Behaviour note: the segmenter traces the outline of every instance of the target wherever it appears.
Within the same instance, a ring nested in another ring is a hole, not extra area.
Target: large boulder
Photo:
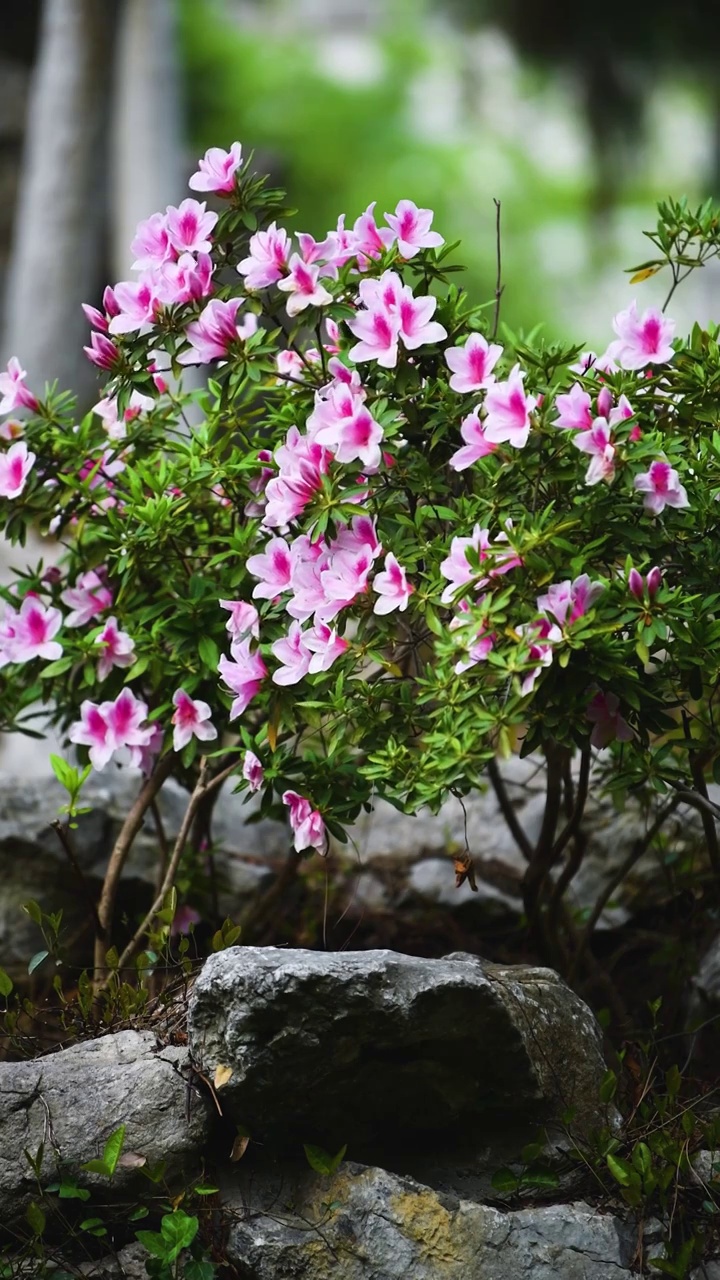
[[[292,1144],[311,1142],[335,1148],[345,1142],[357,1157],[432,1143],[485,1144],[489,1131],[514,1127],[523,1134],[571,1115],[571,1127],[583,1134],[600,1121],[599,1087],[605,1070],[598,1027],[589,1009],[552,970],[495,966],[461,953],[437,961],[384,951],[330,953],[238,946],[210,957],[195,983],[189,1018],[191,1045],[203,1074],[221,1081],[222,1108],[262,1142]]]
[[[401,1178],[381,1169],[347,1163],[331,1177],[282,1170],[241,1178],[234,1188],[223,1188],[232,1219],[227,1247],[228,1257],[248,1280],[444,1280],[610,1280],[632,1280],[632,1265],[637,1249],[637,1226],[611,1213],[602,1213],[583,1202],[536,1206],[511,1211],[443,1195],[408,1178]]]
[[[28,1202],[37,1194],[37,1182],[25,1152],[35,1159],[42,1152],[40,1180],[43,1187],[56,1182],[61,1173],[89,1187],[96,1186],[102,1196],[130,1196],[149,1187],[140,1167],[165,1161],[165,1178],[178,1187],[199,1168],[200,1155],[209,1134],[210,1119],[207,1096],[195,1087],[186,1049],[172,1046],[159,1047],[151,1032],[125,1031],[80,1044],[31,1062],[0,1064],[0,1220],[5,1225],[24,1212]],[[81,1170],[82,1164],[101,1155],[106,1139],[123,1123],[126,1127],[124,1142],[125,1163],[122,1159],[112,1182]]]

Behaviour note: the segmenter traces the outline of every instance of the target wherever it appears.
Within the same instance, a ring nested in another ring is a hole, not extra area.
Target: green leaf
[[[216,1268],[212,1262],[205,1260],[201,1260],[189,1259],[184,1266],[184,1280],[214,1280],[217,1274]]]
[[[517,1194],[520,1182],[519,1178],[510,1168],[502,1168],[494,1173],[491,1180],[491,1184],[493,1188],[502,1194],[509,1195]]]
[[[123,1123],[119,1128],[112,1133],[106,1142],[103,1153],[103,1159],[109,1170],[109,1176],[112,1177],[115,1171],[123,1147],[126,1127]]]
[[[633,1179],[634,1172],[631,1165],[625,1160],[608,1153],[606,1157],[607,1167],[612,1175],[619,1184],[624,1187],[629,1187]]]
[[[49,954],[48,950],[44,949],[35,953],[28,964],[28,974],[31,975],[35,972],[48,956]]]
[[[11,994],[14,985],[10,977],[4,969],[0,968],[0,996],[7,997]]]
[[[166,1256],[167,1261],[174,1261],[183,1249],[188,1247],[194,1239],[199,1229],[199,1221],[196,1217],[185,1214],[182,1210],[177,1210],[173,1213],[164,1216],[161,1223],[161,1235],[168,1249]]]
[[[333,1156],[322,1148],[312,1144],[304,1144],[304,1151],[309,1164],[315,1171],[325,1176],[329,1176],[335,1173],[345,1155],[347,1148],[347,1143]]]
[[[135,1233],[136,1238],[151,1255],[164,1261],[168,1260],[168,1249],[167,1242],[160,1233],[142,1230]]]
[[[198,649],[199,655],[204,664],[214,673],[217,669],[220,654],[218,647],[213,639],[209,636],[205,635],[200,638],[198,645]]]
[[[46,1223],[46,1217],[44,1211],[36,1202],[32,1201],[28,1206],[26,1213],[26,1219],[33,1233],[37,1237],[42,1236],[44,1232]]]

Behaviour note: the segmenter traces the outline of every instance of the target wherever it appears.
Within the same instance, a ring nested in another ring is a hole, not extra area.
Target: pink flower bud
[[[600,391],[597,398],[597,416],[609,419],[610,413],[613,406],[612,395],[607,386],[603,386]]]
[[[108,327],[106,316],[95,307],[89,304],[83,303],[82,308],[87,319],[91,326],[105,333]]]
[[[632,426],[628,434],[628,440],[633,443],[638,442],[642,437],[642,430],[637,424]]]
[[[103,296],[103,305],[106,315],[110,318],[114,318],[120,314],[120,307],[117,301],[114,291],[111,286],[107,286],[104,291]]]
[[[638,600],[642,601],[644,597],[644,583],[642,575],[633,567],[630,571],[628,578],[628,587],[630,591]]]
[[[647,576],[647,583],[648,595],[652,601],[655,597],[659,589],[662,584],[663,576],[662,572],[658,566],[654,566],[649,572]]]

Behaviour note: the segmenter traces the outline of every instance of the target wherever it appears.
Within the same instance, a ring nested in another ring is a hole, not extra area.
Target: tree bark
[[[115,106],[111,136],[112,170],[112,265],[115,279],[126,278],[132,261],[130,247],[138,221],[186,196],[182,132],[182,119],[174,9],[170,0],[124,0],[118,35],[115,68]]]
[[[42,391],[45,382],[57,379],[60,385],[90,397],[95,387],[94,373],[81,352],[88,328],[80,304],[95,297],[100,280],[105,207],[104,144],[116,0],[44,0],[38,57],[32,81],[21,177],[6,298],[3,350],[4,360],[15,353],[28,371],[30,385]]]

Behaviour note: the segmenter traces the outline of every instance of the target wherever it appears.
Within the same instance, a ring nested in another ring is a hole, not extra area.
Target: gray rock
[[[250,1280],[392,1280],[632,1280],[631,1266],[637,1243],[637,1228],[614,1215],[602,1213],[582,1202],[506,1211],[453,1197],[442,1196],[409,1178],[400,1178],[379,1168],[345,1164],[330,1178],[305,1173],[249,1173],[225,1195],[234,1218],[228,1241],[228,1256]]]
[[[193,1053],[205,1075],[213,1077],[219,1066],[233,1071],[222,1089],[223,1110],[263,1142],[315,1142],[334,1150],[346,1141],[355,1155],[407,1148],[410,1144],[482,1143],[490,1131],[512,1124],[532,1129],[555,1122],[571,1107],[576,1132],[585,1132],[600,1120],[598,1093],[604,1070],[598,1027],[588,1007],[551,970],[489,965],[472,956],[454,955],[442,960],[415,958],[388,951],[327,953],[271,948],[235,947],[210,957],[199,975],[191,999],[189,1026]]]
[[[41,1183],[45,1186],[55,1181],[61,1169],[84,1185],[97,1187],[104,1197],[129,1195],[149,1185],[136,1167],[118,1166],[113,1181],[80,1171],[82,1163],[100,1156],[106,1139],[122,1124],[126,1125],[123,1155],[143,1156],[149,1165],[165,1160],[167,1179],[176,1184],[192,1174],[209,1131],[208,1099],[197,1092],[187,1071],[188,1051],[177,1047],[157,1048],[155,1036],[149,1032],[126,1031],[80,1044],[32,1062],[0,1064],[0,1212],[5,1223],[22,1213],[37,1188],[25,1151],[35,1158],[42,1147]]]

